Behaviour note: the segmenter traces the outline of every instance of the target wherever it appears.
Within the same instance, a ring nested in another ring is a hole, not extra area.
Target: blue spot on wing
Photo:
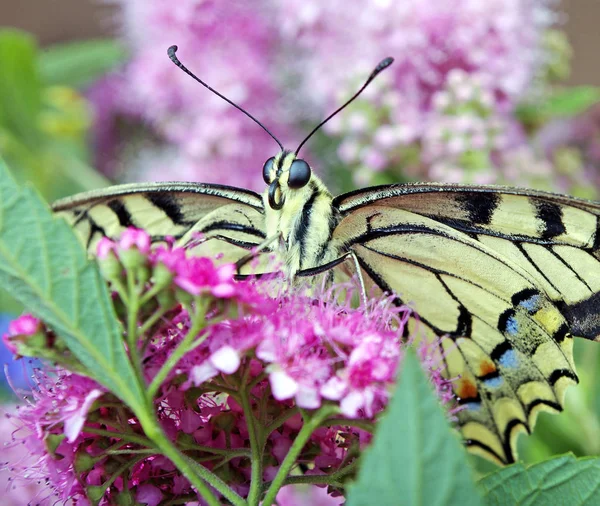
[[[514,368],[518,367],[518,359],[514,350],[512,349],[508,349],[499,357],[498,362],[502,367]]]
[[[484,385],[488,387],[494,388],[498,387],[502,385],[504,380],[501,376],[497,376],[486,379],[483,380]]]
[[[530,313],[534,313],[539,309],[540,303],[540,296],[541,295],[537,294],[532,296],[531,297],[520,302],[519,305],[525,309]]]
[[[517,320],[513,315],[512,317],[508,318],[506,322],[505,330],[508,334],[514,336],[515,334],[516,336],[519,331],[519,324]]]

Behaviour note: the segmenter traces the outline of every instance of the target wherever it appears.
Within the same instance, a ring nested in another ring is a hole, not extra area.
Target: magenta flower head
[[[164,444],[185,445],[185,454],[212,475],[218,498],[228,497],[218,483],[224,483],[243,498],[255,493],[257,480],[273,482],[288,474],[293,463],[309,463],[310,474],[322,478],[353,462],[372,436],[364,428],[373,424],[390,399],[403,355],[405,326],[411,310],[396,306],[390,296],[356,308],[351,305],[353,285],[336,285],[331,288],[282,288],[280,280],[235,280],[235,266],[204,257],[195,257],[169,243],[152,249],[144,232],[130,229],[116,242],[105,246],[118,262],[134,250],[150,275],[141,277],[128,270],[130,291],[118,280],[111,280],[116,306],[128,309],[134,300],[138,309],[122,340],[137,364],[157,420],[164,433]],[[148,443],[145,422],[97,382],[63,368],[37,371],[32,403],[19,409],[18,419],[27,432],[26,443],[37,459],[36,470],[62,500],[94,500],[98,505],[120,504],[130,499],[154,505],[196,498],[199,491],[175,465]],[[423,363],[443,402],[452,402],[449,385],[427,353],[421,353]],[[313,417],[344,419],[347,425],[307,425],[307,412]],[[38,321],[24,317],[13,324],[13,331],[34,332]],[[308,495],[327,505],[337,503],[328,493],[308,490]],[[289,490],[280,497],[287,504],[290,496]],[[170,304],[164,305],[165,294],[171,294]],[[131,315],[131,309],[119,313]]]

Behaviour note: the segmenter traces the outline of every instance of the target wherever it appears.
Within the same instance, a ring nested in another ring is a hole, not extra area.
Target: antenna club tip
[[[394,61],[394,58],[392,57],[386,57],[379,63],[378,67],[382,69],[386,68],[391,65]]]
[[[168,48],[167,53],[170,57],[174,56],[178,49],[178,46],[176,45],[172,45]]]

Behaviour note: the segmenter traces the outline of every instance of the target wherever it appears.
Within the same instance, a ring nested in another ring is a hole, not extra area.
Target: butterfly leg
[[[265,250],[274,242],[279,239],[279,235],[275,235],[268,238],[259,244],[254,247],[252,251],[248,254],[239,259],[235,264],[238,276],[242,267],[250,261],[254,259],[257,255]]]
[[[363,278],[362,271],[357,256],[353,251],[350,251],[332,261],[314,268],[304,269],[296,273],[296,276],[301,277],[305,277],[314,276],[328,271],[350,259],[353,263],[359,283],[361,303],[366,306],[367,301],[366,286]]]

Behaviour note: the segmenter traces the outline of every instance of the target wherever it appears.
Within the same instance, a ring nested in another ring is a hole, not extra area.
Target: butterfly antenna
[[[295,152],[297,156],[302,147],[310,138],[316,132],[333,117],[341,111],[358,97],[377,75],[391,65],[394,60],[392,57],[388,57],[380,61],[361,88],[346,102],[315,127],[301,143]]]
[[[198,82],[212,92],[230,104],[243,113],[256,123],[276,141],[283,152],[284,148],[282,144],[260,121],[259,121],[248,112],[220,93],[201,80],[182,64],[176,56],[178,48],[175,44],[174,46],[169,47],[167,52],[169,57],[174,64]]]

